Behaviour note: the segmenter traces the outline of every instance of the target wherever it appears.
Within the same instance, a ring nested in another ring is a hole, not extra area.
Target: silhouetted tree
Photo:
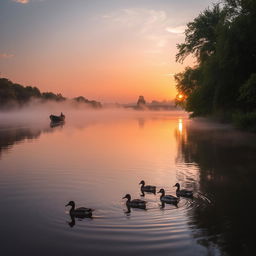
[[[44,101],[52,101],[61,102],[66,100],[67,99],[60,94],[61,93],[56,94],[52,92],[45,92],[41,93],[39,89],[37,87],[27,86],[25,87],[19,84],[14,83],[9,80],[5,78],[0,78],[0,107],[12,107],[18,105],[16,104],[21,105],[27,103],[33,98],[35,98]],[[88,104],[90,106],[94,108],[100,108],[102,107],[101,103],[94,100],[89,100],[83,97],[84,96],[80,96],[73,99],[75,102]]]
[[[44,92],[46,93],[42,93],[42,98],[45,100],[61,101],[63,101],[67,99],[60,94],[55,94],[51,92]]]
[[[177,91],[186,95],[186,99],[181,105],[194,116],[219,115],[225,116],[231,118],[234,112],[248,112],[256,111],[256,107],[254,103],[255,84],[256,64],[256,1],[252,0],[226,0],[220,5],[216,5],[203,11],[200,15],[187,25],[185,42],[178,45],[178,53],[175,60],[182,62],[190,53],[197,58],[197,66],[186,68],[185,71],[175,75]],[[253,117],[254,115],[246,115]]]
[[[89,105],[94,108],[100,108],[102,107],[101,103],[93,100],[89,100],[82,96],[79,96],[73,99],[73,100],[79,103],[84,103]]]

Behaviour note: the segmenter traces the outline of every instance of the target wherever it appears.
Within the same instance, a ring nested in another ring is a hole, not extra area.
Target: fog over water
[[[0,200],[3,206],[0,212],[2,221],[0,238],[2,251],[4,256],[29,255],[163,255],[251,255],[254,250],[254,240],[250,233],[253,229],[255,212],[253,203],[255,198],[254,183],[256,176],[255,169],[256,135],[237,131],[228,125],[218,124],[204,120],[191,120],[183,111],[137,111],[126,109],[110,109],[104,110],[76,109],[66,104],[36,105],[18,111],[0,112]],[[174,183],[179,182],[182,187],[194,191],[194,199],[181,198],[177,206],[160,203],[159,194],[141,194],[139,183],[143,178],[147,184],[155,185],[157,189],[164,188],[167,194],[175,195]],[[79,206],[95,208],[93,219],[72,219],[69,214],[69,208],[64,206],[72,199]],[[147,210],[128,209],[122,197],[129,192],[133,198],[139,198],[147,201]],[[65,123],[58,125],[50,125],[49,114],[59,115],[61,111],[66,115]]]

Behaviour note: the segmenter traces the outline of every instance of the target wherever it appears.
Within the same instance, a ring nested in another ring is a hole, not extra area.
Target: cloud
[[[11,0],[17,3],[26,4],[27,4],[31,1],[29,0]]]
[[[158,11],[150,9],[131,8],[129,9],[122,9],[118,11],[103,15],[102,18],[106,19],[115,23],[119,25],[119,26],[132,27],[137,27],[137,29],[139,29],[141,33],[145,33],[152,30],[153,29],[157,26],[158,27],[163,25],[167,20],[167,16],[165,12],[166,11]]]
[[[167,27],[166,30],[167,32],[175,34],[183,34],[186,28],[186,26],[177,26],[173,27]]]
[[[149,9],[141,8],[131,8],[127,9],[123,9],[110,13],[104,14],[101,18],[111,26],[121,31],[125,31],[130,32],[135,35],[142,40],[146,40],[153,46],[149,49],[145,49],[145,52],[150,53],[154,53],[158,54],[171,45],[172,38],[179,36],[183,33],[185,29],[184,25],[177,24],[173,18],[169,17],[166,11],[160,10]]]
[[[0,59],[9,59],[13,57],[15,56],[13,54],[1,53],[0,54]]]

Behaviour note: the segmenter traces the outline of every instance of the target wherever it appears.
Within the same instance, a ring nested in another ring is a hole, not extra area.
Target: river
[[[203,120],[192,120],[182,111],[150,112],[112,110],[114,111],[77,111],[65,113],[67,119],[65,124],[51,127],[47,115],[33,116],[7,114],[0,116],[0,174],[1,230],[0,235],[2,256],[30,255],[63,255],[145,255],[149,256],[178,255],[253,255],[254,251],[255,212],[256,178],[255,160],[256,156],[256,135],[236,131],[227,125],[217,124]],[[174,183],[179,182],[181,187],[194,191],[194,198],[181,198],[177,206],[160,203],[159,194],[141,194],[139,183],[142,179],[148,184],[157,186],[157,190],[164,188],[167,194],[175,195]],[[68,207],[64,206],[72,199],[77,205],[94,208],[93,218],[71,219]],[[133,198],[139,198],[147,201],[147,209],[128,209],[123,198],[129,192]]]

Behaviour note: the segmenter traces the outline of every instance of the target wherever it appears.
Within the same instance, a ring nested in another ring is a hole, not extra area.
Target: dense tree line
[[[205,10],[196,18],[192,22],[188,23],[185,32],[185,42],[177,45],[178,51],[176,57],[176,61],[183,62],[186,57],[191,54],[197,59],[197,65],[193,67],[187,67],[184,72],[175,75],[177,91],[184,96],[180,101],[178,97],[176,102],[180,105],[193,116],[215,116],[227,118],[232,118],[240,124],[246,126],[255,125],[256,117],[256,0],[226,0],[221,3],[213,5],[212,7]]]
[[[27,103],[32,99],[38,99],[44,102],[45,101],[52,101],[61,102],[66,100],[68,99],[64,97],[60,94],[56,94],[51,92],[40,92],[40,91],[37,87],[27,86],[23,86],[19,84],[15,83],[14,83],[6,78],[0,78],[0,108],[9,108],[15,106],[19,106],[23,105]],[[91,101],[86,99],[82,96],[81,96],[74,99],[73,100],[80,103],[84,103],[89,105],[92,107],[96,108],[100,108],[101,107],[101,103],[96,101]]]

